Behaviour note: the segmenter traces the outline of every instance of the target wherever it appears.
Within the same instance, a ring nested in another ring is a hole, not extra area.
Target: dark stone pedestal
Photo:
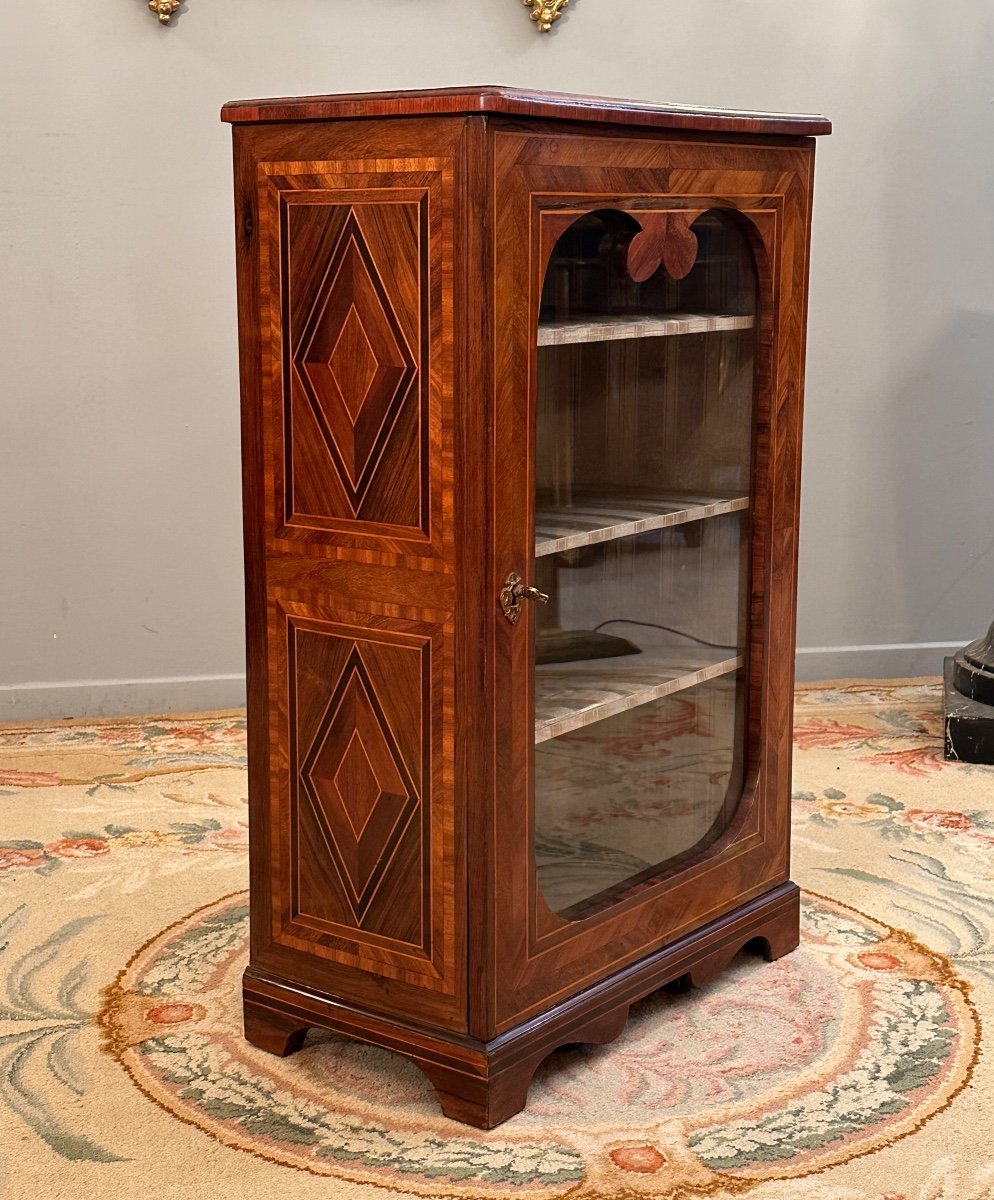
[[[969,698],[956,688],[960,656],[945,658],[944,680],[945,688],[945,758],[973,763],[994,764],[994,706]]]
[[[994,623],[985,636],[967,646],[954,657],[953,680],[955,687],[963,696],[988,706],[994,706]]]

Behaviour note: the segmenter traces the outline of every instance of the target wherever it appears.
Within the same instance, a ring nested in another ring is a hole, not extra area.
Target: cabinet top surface
[[[397,116],[502,115],[527,118],[572,120],[600,124],[739,134],[804,136],[830,133],[831,123],[819,115],[792,115],[657,104],[628,100],[480,85],[468,87],[232,101],[222,106],[221,119],[232,124],[270,122],[321,121]]]

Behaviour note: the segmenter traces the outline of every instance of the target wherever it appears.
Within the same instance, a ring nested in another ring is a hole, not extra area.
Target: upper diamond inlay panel
[[[417,368],[354,210],[350,214],[333,249],[293,359],[293,365],[326,446],[339,471],[353,511],[357,512],[369,487],[377,462],[417,375]]]

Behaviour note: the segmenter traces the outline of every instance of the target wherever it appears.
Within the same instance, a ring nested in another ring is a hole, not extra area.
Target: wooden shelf
[[[616,316],[538,324],[538,347],[583,343],[590,343],[751,329],[756,323],[752,315],[724,315],[679,313],[663,317],[641,318],[629,316]]]
[[[537,744],[723,675],[730,674],[744,666],[743,656],[729,656],[729,651],[692,645],[684,649],[674,647],[654,648],[639,655],[537,666],[535,672],[536,704],[535,739]]]
[[[655,530],[711,518],[748,509],[750,501],[748,496],[719,497],[689,494],[654,497],[585,498],[567,506],[540,507],[536,514],[536,535],[535,556],[539,557],[636,535]]]

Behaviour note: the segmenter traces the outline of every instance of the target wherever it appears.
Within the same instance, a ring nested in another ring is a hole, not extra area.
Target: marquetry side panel
[[[435,158],[388,163],[385,170],[332,169],[339,164],[270,162],[260,170],[259,206],[262,223],[262,316],[268,333],[264,371],[273,399],[271,525],[273,536],[336,545],[360,545],[427,553],[440,548],[450,507],[438,477],[446,449],[442,397],[451,380],[442,346],[451,332],[451,265],[452,173]]]
[[[423,715],[431,711],[431,639],[392,641],[387,634],[362,633],[311,621],[287,619],[290,753],[290,800],[281,868],[286,881],[283,920],[335,935],[373,934],[406,944],[431,955],[423,909],[431,886],[430,862],[422,863],[422,851],[431,833],[426,827],[425,781],[431,777],[430,746],[426,744]]]
[[[457,437],[455,317],[461,280],[452,257],[463,210],[458,176],[465,121],[342,122],[324,126],[262,127],[236,131],[248,583],[252,912],[252,969],[382,1013],[410,1016],[450,1029],[465,1029],[464,807],[456,779],[456,653],[460,613],[454,475]]]
[[[445,736],[446,707],[453,680],[445,646],[452,633],[444,622],[354,613],[277,599],[270,604],[274,677],[283,703],[273,710],[274,739],[280,746],[276,837],[272,840],[270,874],[277,881],[271,917],[273,941],[326,961],[432,987],[440,986],[452,947],[446,944],[445,920],[452,883],[451,823],[446,816],[446,793],[452,787],[451,748]]]
[[[289,524],[320,527],[327,522],[371,521],[422,530],[426,522],[422,507],[427,498],[421,459],[419,365],[422,360],[420,305],[424,268],[426,204],[423,196],[419,202],[388,204],[283,204],[285,246],[282,265],[287,322],[284,345],[284,393],[289,402],[284,439],[285,516]]]

